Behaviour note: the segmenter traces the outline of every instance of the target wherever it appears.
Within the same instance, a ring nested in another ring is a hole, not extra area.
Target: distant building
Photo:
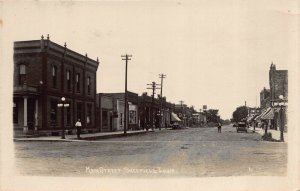
[[[140,126],[141,128],[146,129],[147,125],[150,128],[152,128],[151,125],[152,122],[154,126],[155,125],[155,121],[159,118],[157,117],[159,114],[159,99],[155,98],[152,104],[152,96],[147,95],[146,91],[145,93],[144,93],[138,98],[139,100],[139,110]]]
[[[270,107],[270,89],[266,89],[264,86],[264,88],[260,93],[260,108],[264,109],[268,107]]]
[[[14,72],[13,111],[13,120],[15,132],[29,134],[37,133],[54,134],[60,133],[62,129],[62,123],[66,129],[73,129],[75,123],[77,119],[81,119],[83,130],[92,131],[96,131],[95,119],[96,87],[96,71],[100,62],[90,59],[86,54],[85,56],[68,49],[66,45],[62,46],[50,41],[49,36],[46,40],[42,37],[40,40],[20,41],[14,43]],[[62,116],[62,108],[58,108],[57,104],[61,102],[61,97],[65,97],[65,102],[70,106],[64,109],[64,116]]]
[[[139,129],[139,117],[138,112],[139,114],[138,107],[139,101],[138,94],[128,91],[127,92],[128,110],[127,112],[128,130],[135,130]],[[106,95],[111,96],[116,100],[118,100],[118,102],[118,103],[123,102],[124,104],[125,97],[125,93],[106,93]],[[124,114],[124,108],[121,111],[121,107],[124,107],[118,104],[117,105],[117,110],[115,110],[115,112],[119,112],[119,117],[122,118],[120,122],[120,124],[122,124],[122,120],[124,120],[125,116],[123,116]],[[117,101],[115,101],[115,105],[117,102]]]
[[[96,118],[97,120],[97,128],[98,128],[100,132],[104,132],[113,131],[118,128],[114,125],[114,117],[116,116],[115,112],[117,111],[116,108],[116,100],[113,96],[101,93],[98,93],[97,96],[97,106],[98,110]]]
[[[285,131],[287,130],[287,115],[288,93],[288,70],[277,70],[275,64],[272,63],[270,67],[269,74],[269,83],[270,89],[264,88],[260,93],[260,97],[261,115],[254,119],[258,120],[263,121],[268,124],[269,128],[279,130],[282,125]],[[282,98],[279,97],[282,96]]]

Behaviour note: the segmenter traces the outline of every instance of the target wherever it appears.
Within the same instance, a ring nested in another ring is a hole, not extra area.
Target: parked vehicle
[[[243,131],[247,133],[247,126],[246,122],[238,122],[236,129],[237,129],[237,133],[241,131]]]
[[[180,127],[179,123],[178,122],[175,122],[171,123],[172,130],[173,129],[179,129]]]

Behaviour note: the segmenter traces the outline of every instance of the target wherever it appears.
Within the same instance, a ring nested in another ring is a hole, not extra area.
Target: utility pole
[[[183,112],[183,105],[184,101],[181,100],[179,101],[181,106],[181,112],[184,125],[185,123]]]
[[[161,86],[160,91],[161,89],[160,94],[160,117],[159,130],[161,130],[162,124],[162,120],[163,122],[162,117],[163,117],[162,114],[162,106],[163,96],[162,92],[163,88],[163,79],[167,76],[164,74],[159,74],[159,78],[161,78]]]
[[[146,84],[152,86],[147,88],[148,89],[152,89],[152,95],[151,110],[151,114],[150,121],[152,130],[154,131],[154,123],[153,125],[154,119],[153,121],[154,115],[153,117],[154,112],[153,114],[154,110],[153,112],[154,108],[153,110],[154,104],[154,99],[155,91],[156,89],[160,89],[161,88],[157,88],[156,85],[160,85],[155,83],[157,82],[153,82],[150,84]]]
[[[121,55],[123,61],[124,60],[126,61],[125,74],[125,96],[124,111],[124,134],[128,133],[127,132],[128,123],[127,118],[127,104],[128,106],[127,99],[127,72],[128,60],[131,60],[132,55],[131,55],[125,54],[127,55]]]

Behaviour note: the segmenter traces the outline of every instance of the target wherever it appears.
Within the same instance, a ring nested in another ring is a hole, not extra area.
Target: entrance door
[[[27,118],[28,130],[32,130],[34,129],[35,119],[35,115],[34,117],[35,111],[35,99],[28,99],[27,115]]]
[[[110,131],[113,131],[113,117],[111,113],[110,112],[109,118],[110,116]]]

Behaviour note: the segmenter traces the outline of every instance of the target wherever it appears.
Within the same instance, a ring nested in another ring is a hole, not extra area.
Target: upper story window
[[[26,74],[26,67],[23,63],[21,66],[20,64],[20,74]]]
[[[24,83],[26,79],[26,65],[22,64],[20,65],[19,66],[19,85],[25,84]]]
[[[76,82],[77,92],[80,92],[80,75],[78,72],[76,75]]]
[[[89,96],[91,93],[91,79],[89,76],[87,79],[87,89]]]
[[[70,92],[71,88],[71,77],[70,79],[71,74],[70,70],[67,70],[66,76],[67,78],[67,88]]]
[[[56,88],[57,84],[57,67],[56,66],[52,66],[52,82],[53,80],[52,84],[53,82],[53,87]]]

